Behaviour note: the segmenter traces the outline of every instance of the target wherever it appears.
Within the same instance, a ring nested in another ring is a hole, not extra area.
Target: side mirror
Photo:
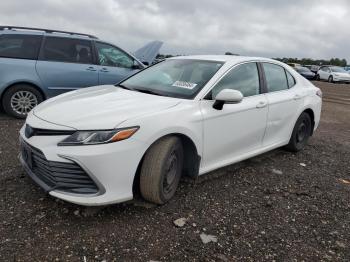
[[[222,110],[224,104],[232,104],[239,103],[241,102],[243,98],[243,94],[240,91],[236,90],[229,89],[225,89],[221,91],[216,95],[214,105],[213,103],[213,108],[218,110]]]

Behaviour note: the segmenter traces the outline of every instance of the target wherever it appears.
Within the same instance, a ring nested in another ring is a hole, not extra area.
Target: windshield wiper
[[[117,86],[122,88],[128,90],[144,93],[155,95],[162,96],[168,96],[164,94],[163,94],[153,91],[144,89],[140,89],[132,88],[126,86],[122,84],[118,84]]]
[[[143,93],[155,95],[162,96],[166,96],[165,94],[159,93],[151,90],[141,89],[132,89],[133,91],[137,91]]]
[[[131,90],[134,91],[134,89],[129,87],[126,87],[126,86],[122,84],[118,84],[117,86],[127,90]]]

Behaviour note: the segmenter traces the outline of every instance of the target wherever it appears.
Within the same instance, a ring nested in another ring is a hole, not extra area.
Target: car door
[[[64,37],[56,37],[46,36],[36,66],[37,72],[44,85],[48,90],[49,96],[54,96],[61,93],[85,87],[97,85],[98,83],[98,75],[97,66],[93,64],[92,42],[90,40],[80,39],[75,39]]]
[[[230,163],[255,150],[261,148],[266,126],[267,116],[267,101],[265,96],[261,93],[259,73],[257,63],[250,62],[239,65],[233,68],[215,85],[205,99],[200,101],[201,112],[203,117],[203,158],[202,165],[205,170],[211,170]],[[223,89],[233,89],[241,91],[244,97],[240,103],[234,104],[225,104],[221,110],[213,109],[213,103],[216,95]]]
[[[98,65],[99,77],[99,84],[115,84],[140,70],[142,66],[137,64],[139,63],[129,55],[120,49],[116,47],[109,44],[97,41],[95,43],[98,59],[99,67]]]
[[[298,113],[303,105],[303,101],[306,94],[303,88],[298,87],[298,84],[290,72],[281,66],[273,63],[262,63],[262,67],[264,71],[267,91],[266,96],[268,103],[268,115],[267,126],[263,144],[266,147],[285,143],[289,141],[295,122],[298,117]]]
[[[322,67],[320,70],[320,79],[323,80],[328,80],[329,77],[331,72],[330,73],[330,69],[327,67]]]

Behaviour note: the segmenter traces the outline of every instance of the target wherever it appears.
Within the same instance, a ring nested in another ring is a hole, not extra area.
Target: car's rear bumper
[[[97,192],[90,193],[78,193],[65,190],[52,184],[48,184],[42,176],[38,174],[35,168],[29,166],[21,154],[20,160],[27,174],[40,186],[51,195],[66,201],[86,206],[103,205],[122,202],[129,200],[133,198],[133,183],[136,171],[139,163],[145,150],[143,143],[131,138],[127,140],[109,144],[88,146],[57,146],[57,143],[65,137],[59,136],[50,136],[32,137],[28,140],[24,135],[24,127],[20,132],[20,139],[32,147],[41,151],[48,162],[61,163],[64,165],[74,163],[83,170],[98,188]]]

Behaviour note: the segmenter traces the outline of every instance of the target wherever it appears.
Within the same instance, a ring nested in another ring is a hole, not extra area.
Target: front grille
[[[84,170],[77,164],[73,162],[72,163],[68,163],[52,161],[48,161],[44,155],[40,150],[35,148],[31,146],[26,142],[22,141],[22,147],[21,149],[22,153],[22,157],[31,171],[33,172],[35,176],[48,186],[52,190],[58,190],[71,193],[84,194],[95,194],[98,192],[98,188],[94,182]]]
[[[54,130],[42,129],[34,128],[27,124],[25,126],[25,135],[28,139],[29,138],[33,136],[60,136],[71,135],[76,131],[66,130]]]

